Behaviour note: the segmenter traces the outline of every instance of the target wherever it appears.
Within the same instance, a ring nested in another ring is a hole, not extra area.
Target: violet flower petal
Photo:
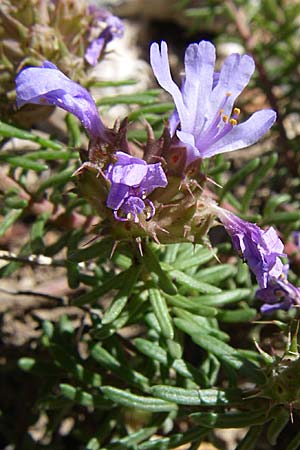
[[[226,104],[223,108],[226,115],[230,116],[234,102],[238,96],[248,84],[255,68],[255,65],[253,59],[247,55],[232,54],[226,58],[222,66],[219,76],[218,82],[212,92],[210,99],[211,112],[214,113],[219,106],[220,100],[228,96]]]
[[[207,158],[222,153],[230,152],[238,149],[245,148],[257,142],[270,128],[274,123],[276,119],[276,112],[270,109],[266,109],[255,112],[246,122],[234,126],[231,131],[222,138],[209,147],[205,152],[202,158]]]
[[[216,59],[215,48],[209,41],[202,41],[198,44],[192,44],[187,47],[185,54],[185,74],[184,85],[182,89],[182,93],[183,101],[187,109],[187,114],[181,118],[180,113],[181,129],[186,132],[193,132],[196,136],[201,130],[205,120],[205,114],[209,107],[209,95],[212,90],[213,82],[215,59]]]
[[[128,197],[129,193],[129,187],[124,184],[120,183],[112,183],[107,199],[106,203],[108,207],[114,210],[118,210],[126,198]]]
[[[18,108],[27,103],[55,105],[75,115],[81,122],[84,127],[92,138],[100,138],[106,140],[105,126],[100,119],[96,105],[93,99],[86,89],[71,80],[65,75],[53,64],[47,61],[40,67],[31,67],[23,69],[16,78],[16,91],[17,97],[16,99]]]
[[[183,102],[182,95],[179,88],[173,80],[171,76],[169,64],[168,59],[168,51],[166,42],[162,41],[161,44],[161,49],[157,43],[153,43],[150,48],[150,60],[153,71],[156,77],[158,82],[162,88],[166,90],[173,98],[180,120],[187,116],[188,111]]]
[[[300,306],[300,289],[296,287],[291,283],[287,279],[285,275],[283,275],[279,278],[270,278],[267,286],[265,289],[261,289],[256,292],[256,297],[265,303],[261,308],[261,313],[269,313],[279,309],[285,310],[289,310],[293,306]]]
[[[106,43],[104,38],[103,37],[99,37],[99,38],[93,40],[87,48],[84,55],[85,59],[90,65],[94,66],[97,64],[101,54],[102,53]]]

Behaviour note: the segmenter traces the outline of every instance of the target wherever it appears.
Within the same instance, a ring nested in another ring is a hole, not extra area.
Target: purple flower
[[[288,269],[288,264],[284,269],[282,275],[278,278],[269,278],[268,284],[266,288],[258,290],[256,293],[256,297],[263,301],[265,304],[261,308],[261,313],[270,313],[276,310],[281,309],[287,311],[293,306],[300,305],[300,288],[296,288],[293,284],[289,282],[286,276]]]
[[[214,72],[215,60],[215,47],[209,41],[202,41],[198,44],[190,44],[185,53],[185,75],[180,89],[172,79],[169,66],[167,46],[166,42],[161,42],[161,49],[157,43],[151,44],[150,55],[151,65],[158,82],[173,98],[176,108],[175,112],[171,119],[171,125],[170,132],[172,136],[176,133],[177,137],[187,147],[187,158],[186,165],[199,158],[207,158],[219,154],[250,146],[256,142],[269,130],[276,118],[276,113],[272,110],[262,110],[255,113],[244,123],[238,125],[239,108],[233,108],[235,100],[247,85],[254,70],[254,61],[250,56],[246,55],[233,54],[227,57],[219,73]]]
[[[100,56],[109,42],[116,38],[122,38],[124,34],[124,24],[118,17],[113,15],[107,11],[100,8],[98,8],[93,5],[91,5],[89,9],[91,14],[93,14],[96,21],[104,25],[105,27],[98,37],[92,41],[86,50],[85,54],[85,58],[87,62],[91,65],[95,66],[98,61]]]
[[[231,237],[235,249],[241,257],[243,257],[256,277],[259,286],[263,289],[267,288],[269,279],[278,279],[282,276],[284,267],[280,257],[285,256],[283,252],[284,246],[273,227],[263,230],[255,224],[250,223],[239,218],[232,213],[221,208],[216,207],[217,214]]]
[[[105,127],[101,120],[95,103],[91,96],[86,89],[71,80],[58,69],[55,65],[47,61],[40,67],[31,67],[23,69],[17,76],[16,81],[17,106],[20,107],[27,103],[31,103],[45,105],[55,105],[75,115],[80,121],[92,139],[100,139],[107,141]]]
[[[146,208],[146,220],[151,219],[155,213],[155,209],[153,204],[147,197],[155,188],[167,186],[167,180],[160,163],[148,164],[143,160],[131,156],[122,152],[116,152],[117,162],[108,166],[106,173],[107,178],[111,182],[111,186],[107,200],[107,206],[114,210],[114,215],[117,220],[123,221],[134,220],[135,223],[140,222],[138,217]]]

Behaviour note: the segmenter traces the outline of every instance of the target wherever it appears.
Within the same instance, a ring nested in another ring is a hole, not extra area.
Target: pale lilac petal
[[[149,194],[155,189],[159,187],[164,187],[166,186],[168,182],[165,174],[162,168],[160,163],[157,163],[153,164],[149,164],[147,167],[147,174],[145,178],[141,184],[141,189],[145,189],[148,195]]]
[[[284,274],[279,278],[269,278],[267,286],[263,289],[259,289],[256,293],[256,297],[265,303],[261,308],[261,313],[269,313],[279,309],[285,310],[289,310],[293,306],[300,306],[300,289],[296,287],[291,283],[288,280]]]
[[[139,185],[147,173],[147,166],[145,165],[128,164],[124,166],[120,165],[121,164],[116,164],[112,176],[112,183],[122,183],[128,186],[133,187]]]
[[[264,232],[264,241],[268,248],[274,252],[284,255],[284,245],[282,241],[278,239],[278,236],[276,230],[272,227],[269,228],[269,229]]]
[[[16,79],[16,101],[19,108],[27,103],[55,105],[73,114],[80,120],[90,136],[95,138],[102,137],[105,141],[105,127],[100,119],[96,105],[91,96],[86,89],[71,80],[59,70],[52,63],[46,62],[42,67],[34,67],[26,68],[20,72]]]
[[[199,151],[196,146],[195,142],[195,138],[193,134],[178,130],[176,133],[180,141],[185,145],[187,150],[186,165],[187,166],[192,162],[200,157]]]
[[[110,188],[110,190],[107,198],[107,202],[106,202],[108,207],[114,210],[118,210],[128,195],[129,189],[125,184],[117,183],[113,183]]]
[[[198,44],[192,44],[187,47],[185,54],[185,78],[184,85],[182,90],[183,100],[188,112],[187,116],[181,122],[181,128],[187,132],[192,131],[196,134],[201,131],[205,118],[205,114],[209,107],[208,103],[213,84],[215,58],[215,48],[212,43],[206,41],[202,41]]]
[[[187,110],[184,105],[182,95],[179,88],[173,80],[171,76],[168,58],[168,53],[167,46],[166,42],[162,41],[161,44],[161,51],[157,43],[153,43],[150,48],[150,62],[155,76],[158,82],[161,86],[164,89],[172,96],[179,116],[181,121],[185,120],[187,114]]]
[[[179,125],[180,121],[178,113],[176,109],[175,109],[170,117],[168,122],[170,134],[172,138],[173,137]]]
[[[98,62],[100,56],[105,46],[105,40],[103,37],[99,37],[91,42],[91,43],[88,47],[85,52],[85,59],[90,65],[95,66]]]
[[[276,120],[276,114],[274,110],[262,110],[255,113],[245,122],[234,126],[231,131],[222,138],[216,142],[205,151],[202,158],[207,158],[222,153],[230,152],[238,149],[245,148],[257,142],[270,128]]]
[[[146,162],[140,158],[134,157],[126,153],[119,151],[118,150],[115,154],[117,158],[117,163],[115,164],[125,165],[129,164],[146,165]]]
[[[232,54],[226,58],[219,74],[218,82],[212,92],[210,100],[211,106],[211,110],[214,111],[217,109],[221,99],[230,94],[226,103],[223,109],[225,114],[230,115],[233,105],[235,100],[243,90],[247,86],[254,71],[255,67],[253,59],[247,55]]]

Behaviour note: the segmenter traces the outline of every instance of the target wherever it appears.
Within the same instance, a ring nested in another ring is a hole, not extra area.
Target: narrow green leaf
[[[167,365],[168,361],[167,356],[167,352],[163,349],[156,343],[142,338],[136,338],[135,341],[135,345],[138,350],[142,353],[147,356],[151,359],[153,359],[164,365]]]
[[[150,248],[151,247],[147,246],[144,252],[144,262],[149,272],[157,275],[158,279],[158,284],[161,289],[168,294],[173,295],[177,293],[177,289],[170,279],[169,275],[166,271],[162,269],[162,263],[160,263],[155,254]]]
[[[204,317],[198,316],[182,309],[174,307],[174,312],[180,319],[175,318],[174,322],[176,326],[187,334],[192,336],[199,333],[203,333],[206,335],[213,336],[223,341],[229,341],[229,336],[225,333],[215,328],[209,326],[208,322]]]
[[[60,384],[59,386],[62,395],[72,401],[78,404],[86,407],[90,407],[104,409],[111,409],[112,405],[111,402],[98,395],[93,395],[80,389],[81,388],[76,388],[68,384]]]
[[[34,161],[30,159],[28,159],[24,156],[12,156],[6,158],[6,162],[10,164],[13,167],[20,167],[26,170],[32,170],[37,172],[41,172],[47,170],[48,170],[48,166],[45,164]]]
[[[162,268],[168,271],[172,278],[176,280],[180,284],[190,290],[196,290],[199,292],[206,294],[218,294],[222,290],[205,282],[202,282],[180,271],[175,269],[171,266],[170,266],[162,262]],[[165,292],[169,294],[169,292]]]
[[[170,411],[176,410],[178,408],[175,404],[159,399],[151,397],[138,396],[127,391],[119,389],[109,386],[102,386],[101,390],[105,396],[114,402],[130,408],[135,408],[147,411],[157,412]]]
[[[272,216],[278,206],[283,203],[289,203],[291,200],[291,196],[288,194],[283,193],[283,194],[274,195],[270,196],[265,206],[263,215],[264,217],[268,217]]]
[[[144,375],[136,371],[124,366],[105,349],[99,344],[96,344],[91,347],[91,357],[96,361],[102,366],[112,371],[119,377],[126,380],[144,390],[147,390],[148,385],[150,381]]]
[[[178,294],[174,296],[165,295],[168,304],[176,307],[183,308],[186,310],[196,313],[200,316],[209,317],[214,317],[217,315],[218,311],[216,308],[208,306],[202,304],[202,303],[198,296],[194,301],[194,297],[185,297]]]
[[[272,446],[275,446],[277,442],[279,435],[283,430],[289,421],[290,419],[290,413],[287,409],[283,408],[275,408],[272,412],[273,419],[269,425],[267,431],[267,438],[269,442]]]
[[[230,264],[221,264],[223,265],[218,265],[211,267],[206,268],[199,271],[194,275],[194,277],[202,281],[207,283],[218,284],[219,282],[224,280],[235,275],[237,271],[236,267],[234,265]]]
[[[101,256],[108,257],[112,250],[113,243],[111,239],[104,239],[92,245],[87,246],[71,252],[68,257],[71,261],[76,262],[88,261],[94,258],[100,257]]]
[[[193,405],[210,406],[225,405],[229,406],[236,403],[242,402],[243,400],[242,392],[237,389],[217,390],[219,389],[187,389],[170,386],[158,385],[151,387],[150,391],[154,396],[182,405]]]
[[[62,145],[51,140],[43,138],[39,136],[34,135],[29,132],[15,127],[4,123],[0,121],[0,135],[4,137],[11,138],[16,138],[33,141],[39,144],[44,147],[49,148],[56,150],[62,149]]]
[[[273,168],[276,163],[278,159],[278,155],[274,152],[264,163],[260,164],[259,168],[255,173],[252,180],[248,185],[245,193],[242,200],[242,204],[243,212],[246,212],[254,195],[255,195],[259,186],[265,178],[269,171]]]
[[[169,314],[167,305],[165,300],[158,289],[153,288],[149,290],[149,296],[152,307],[160,326],[162,334],[168,339],[173,339],[174,335],[174,332],[172,323],[171,318]]]
[[[72,167],[66,169],[62,171],[50,176],[48,179],[41,183],[37,192],[40,194],[44,192],[47,188],[52,187],[63,185],[67,183],[71,178],[72,174],[73,174],[76,167],[72,165]]]
[[[214,258],[215,254],[212,250],[204,247],[200,251],[194,252],[197,254],[191,254],[188,258],[184,259],[180,259],[174,262],[173,267],[178,270],[183,271],[184,271],[189,268],[203,264],[207,263],[209,261]]]
[[[121,288],[126,281],[127,275],[127,271],[124,271],[115,276],[114,276],[106,281],[100,286],[93,289],[87,293],[80,296],[73,301],[73,305],[80,306],[87,304],[92,304],[96,302],[102,296],[108,292],[113,289],[117,289]]]
[[[134,85],[138,83],[138,81],[133,79],[124,80],[112,81],[103,81],[95,80],[91,79],[93,80],[89,80],[87,84],[87,87],[112,87],[117,86],[115,87],[129,85]]]
[[[256,445],[261,434],[263,426],[255,425],[257,426],[252,426],[244,437],[239,443],[236,448],[236,450],[254,450],[257,448]]]
[[[220,192],[220,202],[225,196],[227,192],[231,190],[234,186],[239,184],[244,181],[247,176],[251,173],[256,170],[260,163],[260,159],[259,158],[255,158],[249,162],[233,175],[232,174],[230,178],[227,182],[223,187],[223,188]]]
[[[0,237],[2,237],[8,229],[12,226],[14,222],[16,222],[21,215],[22,215],[23,211],[18,209],[14,209],[16,210],[12,210],[7,214],[5,216],[0,224]]]
[[[201,424],[201,426],[211,428],[240,428],[263,423],[267,420],[268,411],[263,408],[261,409],[256,409],[255,411],[245,412],[212,413],[214,412],[208,413],[202,412],[196,413],[192,413],[190,416],[195,422]]]
[[[43,361],[37,361],[36,359],[27,357],[23,357],[18,360],[18,367],[24,371],[27,372],[40,376],[60,376],[62,373],[61,369],[60,369],[52,363],[47,363]]]
[[[157,97],[159,93],[159,90],[152,90],[152,91],[133,94],[126,94],[114,96],[107,97],[103,97],[97,101],[97,106],[106,105],[112,105],[125,104],[132,105],[130,104],[147,105],[151,105],[157,101]]]
[[[145,114],[150,113],[155,113],[160,114],[168,112],[171,112],[174,108],[174,104],[172,103],[159,103],[141,108],[134,111],[129,114],[128,119],[130,121],[134,121],[136,120]]]
[[[257,315],[257,311],[255,309],[251,308],[244,308],[246,309],[230,310],[220,310],[218,313],[217,318],[221,321],[229,323],[239,323],[252,321]]]
[[[17,192],[13,194],[7,193],[7,194],[4,199],[5,206],[9,208],[10,209],[24,209],[28,204],[28,200],[20,198],[19,194]]]
[[[300,432],[298,432],[291,440],[285,450],[298,450],[300,445]]]
[[[74,147],[80,147],[81,143],[81,135],[78,121],[75,118],[72,114],[68,113],[66,116],[66,122],[68,130],[69,138],[69,146]]]
[[[224,363],[233,368],[240,371],[251,379],[259,383],[263,383],[265,380],[264,374],[252,363],[240,355],[238,351],[224,342],[214,337],[205,330],[201,331],[201,327],[192,327],[188,321],[183,319],[174,319],[175,325],[180,329],[191,336],[192,340],[210,354],[210,353],[214,355]]]
[[[204,305],[215,307],[237,302],[244,299],[251,298],[251,289],[242,288],[240,289],[236,289],[232,291],[225,291],[221,293],[214,295],[205,295],[197,297]],[[196,300],[196,297],[193,298]]]
[[[72,150],[73,151],[68,151],[64,149],[59,150],[48,150],[44,149],[46,150],[37,150],[33,152],[30,152],[26,153],[26,158],[31,160],[35,160],[40,159],[47,161],[56,161],[60,160],[67,161],[71,159],[76,159],[78,158],[78,154],[76,151]]]
[[[278,212],[274,213],[269,217],[265,217],[260,223],[261,226],[266,225],[275,224],[273,225],[284,223],[292,223],[298,220],[300,220],[300,211],[293,211],[291,212]]]
[[[109,307],[106,311],[103,317],[102,322],[104,325],[113,322],[122,312],[126,305],[130,295],[133,290],[140,275],[142,269],[142,265],[136,266],[138,265],[133,265],[127,270],[126,285],[125,283],[119,292],[112,301]]]

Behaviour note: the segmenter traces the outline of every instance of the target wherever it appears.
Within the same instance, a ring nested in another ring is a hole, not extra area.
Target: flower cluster
[[[100,119],[96,105],[90,94],[83,87],[72,81],[51,63],[46,62],[40,67],[30,67],[23,70],[16,79],[18,108],[27,103],[56,105],[75,115],[79,119],[89,135],[90,141],[87,159],[77,171],[79,189],[100,212],[101,218],[116,239],[150,236],[158,242],[199,242],[212,225],[215,217],[219,218],[232,238],[234,248],[247,263],[257,279],[259,289],[256,295],[265,303],[261,310],[267,312],[277,309],[288,309],[294,304],[300,305],[300,290],[287,281],[287,267],[283,265],[284,247],[274,228],[263,230],[256,225],[245,221],[216,205],[203,194],[205,175],[200,172],[202,159],[249,146],[266,133],[275,121],[276,113],[272,110],[260,110],[243,123],[237,123],[240,111],[233,103],[248,83],[254,70],[254,62],[250,56],[230,55],[225,61],[219,73],[215,71],[215,48],[210,42],[203,41],[188,47],[185,54],[185,73],[180,89],[172,80],[168,60],[167,46],[166,42],[152,44],[150,54],[153,71],[159,83],[174,99],[175,109],[159,141],[154,140],[149,129],[149,139],[145,146],[143,155],[138,156],[126,140],[127,122],[109,131]],[[108,41],[123,34],[122,24],[112,15],[101,16],[107,26],[92,43],[85,56],[93,64]]]
[[[202,41],[198,44],[190,44],[185,53],[185,75],[183,79],[181,89],[172,81],[168,60],[167,44],[162,41],[160,49],[157,43],[152,44],[150,52],[151,64],[155,75],[159,83],[173,98],[176,108],[170,120],[170,131],[171,137],[175,136],[180,143],[187,148],[186,166],[198,158],[208,158],[215,155],[247,147],[255,143],[269,130],[276,118],[276,113],[272,110],[267,109],[256,112],[244,123],[238,125],[239,109],[233,107],[237,97],[247,85],[254,70],[254,61],[250,56],[246,55],[233,54],[227,57],[219,73],[214,71],[215,61],[215,48],[209,41]]]

